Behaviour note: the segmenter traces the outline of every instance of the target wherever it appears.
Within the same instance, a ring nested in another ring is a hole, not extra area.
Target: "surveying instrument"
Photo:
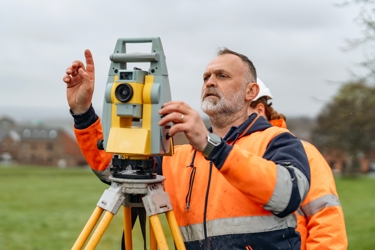
[[[91,236],[84,249],[95,249],[112,219],[122,205],[124,209],[124,228],[125,250],[132,250],[132,208],[139,208],[144,209],[149,219],[150,235],[150,250],[169,249],[158,215],[165,212],[174,241],[175,247],[179,250],[184,250],[185,246],[175,218],[169,196],[164,190],[163,184],[165,177],[156,174],[155,168],[154,157],[173,155],[173,139],[167,134],[172,125],[171,123],[161,127],[157,124],[161,118],[158,112],[164,103],[171,100],[170,88],[165,57],[160,38],[142,38],[118,39],[113,53],[110,57],[111,62],[105,92],[102,120],[104,139],[99,141],[97,145],[99,149],[113,154],[110,180],[112,185],[105,190],[98,202],[96,207],[72,248],[73,250],[82,249],[87,239]],[[130,43],[152,43],[151,53],[126,53],[126,46]],[[128,69],[127,63],[150,63],[149,71],[144,71],[138,68]],[[95,225],[100,220],[93,233]]]

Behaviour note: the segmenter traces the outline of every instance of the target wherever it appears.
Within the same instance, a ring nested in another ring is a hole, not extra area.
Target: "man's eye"
[[[221,78],[225,78],[228,77],[224,74],[219,74],[218,77]]]

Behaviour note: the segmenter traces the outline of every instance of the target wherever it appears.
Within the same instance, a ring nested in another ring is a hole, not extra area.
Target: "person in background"
[[[201,108],[209,116],[212,127],[208,130],[198,112],[182,101],[172,101],[164,104],[159,113],[162,117],[158,125],[174,124],[169,131],[170,137],[180,132],[186,134],[189,144],[175,147],[174,156],[154,157],[165,178],[164,186],[170,197],[176,219],[187,249],[240,249],[295,250],[300,249],[300,238],[295,229],[297,223],[294,213],[304,199],[309,189],[310,172],[307,157],[301,142],[286,129],[271,126],[264,118],[247,114],[250,103],[259,93],[255,68],[252,62],[244,55],[225,48],[219,51],[216,57],[207,66],[202,76]],[[67,86],[67,99],[74,121],[76,139],[87,161],[94,172],[101,180],[108,180],[110,164],[113,155],[97,149],[97,141],[103,139],[101,122],[91,103],[94,87],[94,63],[91,51],[85,50],[86,66],[80,61],[74,61],[67,69],[63,80]]]
[[[310,189],[306,198],[296,212],[298,223],[297,231],[301,234],[301,250],[319,250],[323,249],[332,250],[342,250],[347,249],[348,243],[343,211],[339,199],[334,178],[330,167],[324,158],[314,145],[305,141],[301,141],[304,147],[310,164],[311,180]],[[250,103],[249,110],[250,115],[255,113],[267,119],[274,126],[286,128],[286,117],[275,110],[269,101],[273,98],[270,90],[258,77],[257,82],[260,88],[258,96]]]

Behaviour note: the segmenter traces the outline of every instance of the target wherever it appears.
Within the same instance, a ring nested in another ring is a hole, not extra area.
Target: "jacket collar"
[[[232,141],[240,138],[236,138],[240,135],[245,131],[247,132],[245,134],[240,137],[245,136],[246,136],[254,132],[261,131],[273,126],[262,116],[259,116],[258,118],[252,126],[251,126],[249,130],[248,128],[250,125],[258,115],[256,113],[252,113],[245,122],[238,126],[232,126],[228,132],[223,139],[228,142]],[[212,131],[212,126],[208,129],[211,133]]]

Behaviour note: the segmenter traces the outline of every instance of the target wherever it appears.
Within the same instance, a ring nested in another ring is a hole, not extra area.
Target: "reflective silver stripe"
[[[265,216],[254,216],[244,217],[226,218],[213,220],[207,222],[207,233],[208,237],[215,236],[225,235],[230,234],[237,234],[254,233],[274,231],[291,227],[295,228],[297,223],[296,222],[296,218],[294,214],[291,214],[283,218],[279,218],[273,215]],[[180,227],[183,238],[185,242],[201,240],[205,239],[204,238],[204,234],[203,223]]]
[[[274,192],[270,200],[264,207],[264,209],[271,211],[277,214],[283,211],[287,206],[289,202],[291,196],[292,188],[292,183],[290,174],[288,170],[283,166],[277,165],[277,178],[275,187]]]
[[[301,204],[306,197],[309,191],[310,186],[307,177],[297,168],[293,167],[295,173],[297,178],[297,183],[301,200]]]
[[[301,216],[305,216],[300,206],[296,211],[296,214]]]
[[[297,211],[298,214],[306,217],[310,217],[327,207],[334,206],[341,206],[341,204],[338,197],[334,194],[327,194],[312,201],[303,206],[300,207]]]
[[[102,171],[98,171],[93,169],[92,170],[99,179],[106,182],[111,183],[111,180],[109,180],[109,176],[113,173],[110,172],[110,167],[111,169],[112,165],[109,165],[106,169]]]
[[[285,210],[290,200],[292,189],[292,182],[290,172],[283,166],[277,164],[277,179],[276,184],[273,195],[268,203],[264,207],[264,209],[271,211],[276,214],[277,214]],[[302,201],[308,193],[309,188],[309,184],[307,179],[305,175],[298,169],[292,166],[287,167],[293,168],[297,179],[297,183],[301,200]]]

